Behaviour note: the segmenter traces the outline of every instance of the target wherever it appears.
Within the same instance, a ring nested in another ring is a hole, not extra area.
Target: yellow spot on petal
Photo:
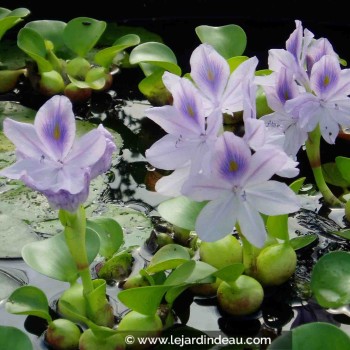
[[[232,172],[237,171],[238,169],[238,164],[234,161],[230,161],[229,166],[229,171]]]
[[[55,140],[58,140],[60,137],[60,129],[58,124],[56,124],[54,129],[53,136]]]
[[[210,70],[207,71],[207,76],[210,81],[213,81],[214,79],[214,73]]]
[[[189,116],[194,117],[194,113],[195,114],[193,109],[192,106],[188,105],[187,107],[187,111],[189,115]]]
[[[325,87],[330,83],[330,79],[329,76],[325,76],[323,83]]]

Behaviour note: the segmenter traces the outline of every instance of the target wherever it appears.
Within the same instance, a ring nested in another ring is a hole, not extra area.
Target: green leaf
[[[232,24],[217,27],[204,25],[199,26],[194,29],[196,33],[202,43],[207,43],[214,47],[215,50],[219,52],[224,58],[228,59],[232,57],[242,55],[246,47],[247,42],[247,38],[245,32],[240,26]]]
[[[55,52],[60,49],[64,46],[63,35],[64,28],[66,27],[66,23],[61,21],[53,20],[36,20],[38,21],[33,21],[26,24],[24,28],[29,28],[33,30],[39,34],[44,40],[47,40],[53,43]]]
[[[123,51],[124,50],[129,47],[138,45],[140,42],[140,37],[134,34],[129,34],[120,38],[114,42],[113,46],[104,49],[100,51],[95,55],[94,60],[97,64],[106,68],[109,68],[113,62],[113,60],[119,52]]]
[[[260,86],[259,85],[257,90],[256,97],[256,110],[257,118],[261,117],[265,115],[273,112],[271,108],[268,105],[266,95],[264,89]]]
[[[344,179],[335,163],[331,162],[332,163],[326,163],[322,165],[322,171],[325,181],[329,184],[340,187],[345,188],[350,184]]]
[[[249,59],[249,57],[245,56],[236,56],[228,59],[227,61],[230,67],[230,72],[232,73],[240,64]]]
[[[322,307],[329,308],[336,308],[350,303],[350,253],[348,252],[337,251],[335,252],[327,253],[318,260],[313,269],[311,277],[311,289],[315,296],[317,301]]]
[[[3,69],[15,70],[24,68],[26,64],[28,57],[26,53],[18,47],[16,42],[12,40],[2,40],[0,43],[0,68]]]
[[[338,168],[340,173],[343,178],[347,183],[348,184],[350,184],[350,158],[339,156],[338,155],[335,159],[335,162]]]
[[[242,275],[245,269],[244,265],[240,263],[234,263],[236,264],[229,265],[222,268],[215,272],[214,275],[215,276],[220,279],[226,282],[231,282],[235,281],[238,277]]]
[[[99,236],[100,242],[100,248],[99,253],[107,259],[109,259],[120,248],[123,243],[123,232],[122,228],[117,221],[111,218],[105,217],[94,217],[87,220],[87,227],[93,230]]]
[[[148,286],[128,289],[122,291],[117,294],[118,298],[124,305],[133,310],[142,314],[147,315],[154,315],[162,300],[164,295],[172,286],[167,286],[157,285],[155,286]]]
[[[33,347],[31,342],[28,336],[22,331],[14,327],[2,326],[0,324],[0,349],[23,350],[33,350]]]
[[[292,350],[314,350],[327,349],[348,350],[350,347],[350,337],[345,332],[334,325],[329,323],[317,322],[312,322],[300,326],[292,330]]]
[[[54,69],[46,57],[47,52],[44,40],[37,32],[32,29],[28,28],[23,28],[18,32],[17,43],[18,47],[31,57],[37,64],[40,73],[44,72],[48,72]]]
[[[315,234],[311,234],[309,235],[292,238],[289,242],[292,247],[294,250],[298,250],[310,245],[318,239],[318,236]]]
[[[174,285],[178,285],[185,282],[189,276],[191,276],[192,273],[197,263],[193,260],[189,260],[180,265],[174,270],[173,270],[167,278],[164,283],[164,285],[168,285],[170,286]]]
[[[170,199],[163,202],[158,206],[158,211],[161,216],[166,220],[172,224],[185,229],[190,230],[195,230],[195,223],[198,216],[200,212],[207,203],[208,202],[199,202],[193,201],[186,197],[181,196],[174,198]]]
[[[348,240],[350,240],[350,229],[342,229],[338,231],[333,231],[329,233],[339,236]]]
[[[146,76],[150,75],[156,71],[157,69],[161,68],[179,76],[181,75],[181,68],[177,65],[177,61],[176,57],[174,53],[169,47],[164,44],[156,42],[148,42],[139,45],[133,49],[130,55],[129,60],[131,64],[147,64],[142,66],[141,66]]]
[[[100,38],[104,31],[106,27],[106,22],[96,20],[91,18],[85,17],[79,17],[75,18],[68,22],[63,32],[63,40],[66,46],[78,55],[84,57],[96,44]]]
[[[168,270],[173,269],[185,262],[191,259],[188,250],[180,245],[176,244],[169,244],[159,249],[159,250],[155,253],[146,269],[147,273],[154,273],[160,271]]]
[[[289,239],[288,224],[288,214],[282,214],[284,215],[269,216],[267,219],[266,224],[268,232],[271,236],[285,241]]]
[[[303,185],[305,181],[306,177],[302,177],[298,179],[291,183],[289,186],[296,194],[298,194]]]
[[[46,296],[42,290],[34,286],[24,286],[17,289],[10,295],[6,304],[6,311],[13,314],[27,315],[31,315],[39,317],[51,322],[52,319],[49,313],[49,308],[48,301]]]
[[[26,17],[30,12],[28,9],[24,8],[18,8],[12,11],[9,10],[4,8],[0,8],[0,40],[6,32],[20,22],[23,21],[22,17]]]
[[[36,271],[54,279],[71,283],[75,281],[79,276],[77,268],[73,259],[68,249],[63,232],[51,238],[40,241],[27,244],[22,251],[22,255],[25,262]],[[87,227],[86,245],[88,260],[91,263],[99,252],[100,241],[98,235],[93,231]]]
[[[216,268],[202,261],[196,261],[196,263],[191,275],[187,278],[186,278],[185,282],[188,284],[199,283],[209,283],[214,282],[215,278],[211,278],[219,271]],[[209,277],[210,281],[206,281]]]

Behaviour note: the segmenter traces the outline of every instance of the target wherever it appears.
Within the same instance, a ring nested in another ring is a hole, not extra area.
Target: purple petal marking
[[[286,47],[287,51],[291,53],[294,57],[298,63],[301,57],[302,46],[303,32],[303,28],[301,22],[302,21],[297,20],[295,21],[296,27],[296,28],[292,33],[286,42]]]
[[[322,57],[319,61],[315,63],[311,72],[310,81],[311,87],[318,97],[327,100],[329,96],[337,87],[339,81],[341,70],[340,65],[336,57],[327,55]]]
[[[215,171],[219,178],[232,183],[235,185],[239,185],[243,174],[246,172],[249,166],[249,162],[251,157],[251,152],[246,142],[241,138],[229,132],[224,132],[224,134],[218,138],[215,149],[216,153],[215,164]]]
[[[200,44],[193,52],[190,59],[191,71],[191,76],[200,91],[210,100],[215,104],[214,108],[217,107],[226,86],[230,73],[230,69],[227,62],[213,47],[208,44]]]
[[[20,152],[22,158],[29,157],[34,158],[38,160],[43,156],[47,156],[43,145],[37,135],[33,125],[25,123],[18,122],[8,118],[6,118],[3,123],[4,134],[13,142],[16,147],[16,151]]]
[[[298,87],[294,80],[293,75],[290,71],[288,71],[284,68],[283,67],[279,73],[279,74],[277,82],[276,91],[278,97],[282,104],[284,105],[287,100],[295,98],[299,94]]]
[[[48,154],[56,161],[61,161],[66,157],[72,146],[74,141],[76,128],[75,123],[75,119],[70,100],[66,97],[57,95],[48,100],[39,110],[36,116],[34,124],[35,129]]]
[[[314,41],[310,46],[307,53],[306,57],[307,71],[311,72],[313,65],[320,60],[323,56],[328,55],[332,55],[338,58],[338,55],[335,53],[333,48],[330,42],[325,38],[321,38],[319,39]]]

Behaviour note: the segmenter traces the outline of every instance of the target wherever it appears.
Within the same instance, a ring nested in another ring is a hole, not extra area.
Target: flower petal
[[[305,143],[308,137],[308,133],[302,129],[299,128],[297,124],[293,124],[288,127],[285,132],[284,151],[285,149],[286,154],[293,157],[296,156],[299,150]]]
[[[181,77],[179,77],[179,76],[166,71],[163,75],[162,78],[163,83],[170,93],[172,93],[173,90],[176,85],[177,84],[181,81]]]
[[[176,169],[172,174],[163,177],[158,180],[155,186],[156,191],[161,194],[166,196],[175,197],[182,195],[182,189],[183,185],[188,178],[190,173],[190,166]]]
[[[291,53],[294,57],[297,62],[299,62],[301,56],[302,46],[303,32],[303,28],[301,22],[302,21],[297,20],[295,21],[296,27],[296,28],[292,33],[286,42],[286,47],[287,51]]]
[[[35,130],[33,125],[27,123],[23,123],[12,120],[13,119],[6,118],[3,123],[3,127],[4,133],[16,147],[16,150],[20,152],[23,157],[30,157],[34,158],[38,160],[43,156],[47,156],[42,143],[38,137]]]
[[[201,92],[213,103],[213,108],[218,107],[230,74],[230,69],[227,62],[213,47],[208,44],[200,44],[193,52],[190,59],[191,71],[191,76],[194,81]]]
[[[320,112],[319,116],[320,120],[319,125],[320,123],[320,129],[322,136],[326,142],[330,144],[334,144],[339,132],[340,128],[338,122],[334,120],[331,116],[331,115],[330,111],[325,108],[320,108]]]
[[[240,226],[241,231],[244,236],[250,243],[259,248],[260,248],[264,245],[267,235],[267,234],[263,220],[260,214],[246,202],[241,202],[239,208],[237,220]]]
[[[210,202],[204,207],[197,218],[195,230],[202,241],[212,242],[218,240],[226,236],[232,232],[236,219],[236,215],[238,208],[238,202],[233,193],[229,193],[220,198]]]
[[[39,138],[43,144],[47,153],[56,161],[63,160],[70,150],[74,142],[76,127],[74,114],[72,110],[72,105],[68,97],[56,95],[46,102],[38,111],[34,122],[34,126]]]
[[[290,213],[295,212],[300,209],[300,205],[297,198],[296,194],[285,184],[277,181],[270,180],[261,184],[255,184],[245,188],[246,196],[249,206],[254,208],[261,213],[268,215],[277,215],[286,214]]]
[[[250,118],[250,119],[245,120],[244,125],[245,132],[244,135],[243,139],[247,142],[252,149],[255,150],[264,145],[265,141],[265,124],[263,120]]]
[[[180,137],[168,134],[153,144],[146,152],[146,158],[149,163],[156,167],[160,169],[168,170],[172,170],[183,167],[190,161],[193,153],[195,149],[198,145],[198,143],[187,140],[180,136]]]

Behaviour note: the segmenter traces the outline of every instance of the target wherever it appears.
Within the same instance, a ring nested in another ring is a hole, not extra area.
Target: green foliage
[[[0,7],[0,41],[6,32],[17,24],[23,21],[23,18],[29,15],[30,13],[29,9],[23,8],[18,8],[12,11],[8,9]]]
[[[0,349],[23,350],[32,350],[33,348],[32,344],[28,336],[23,332],[15,327],[3,326],[0,325]]]

